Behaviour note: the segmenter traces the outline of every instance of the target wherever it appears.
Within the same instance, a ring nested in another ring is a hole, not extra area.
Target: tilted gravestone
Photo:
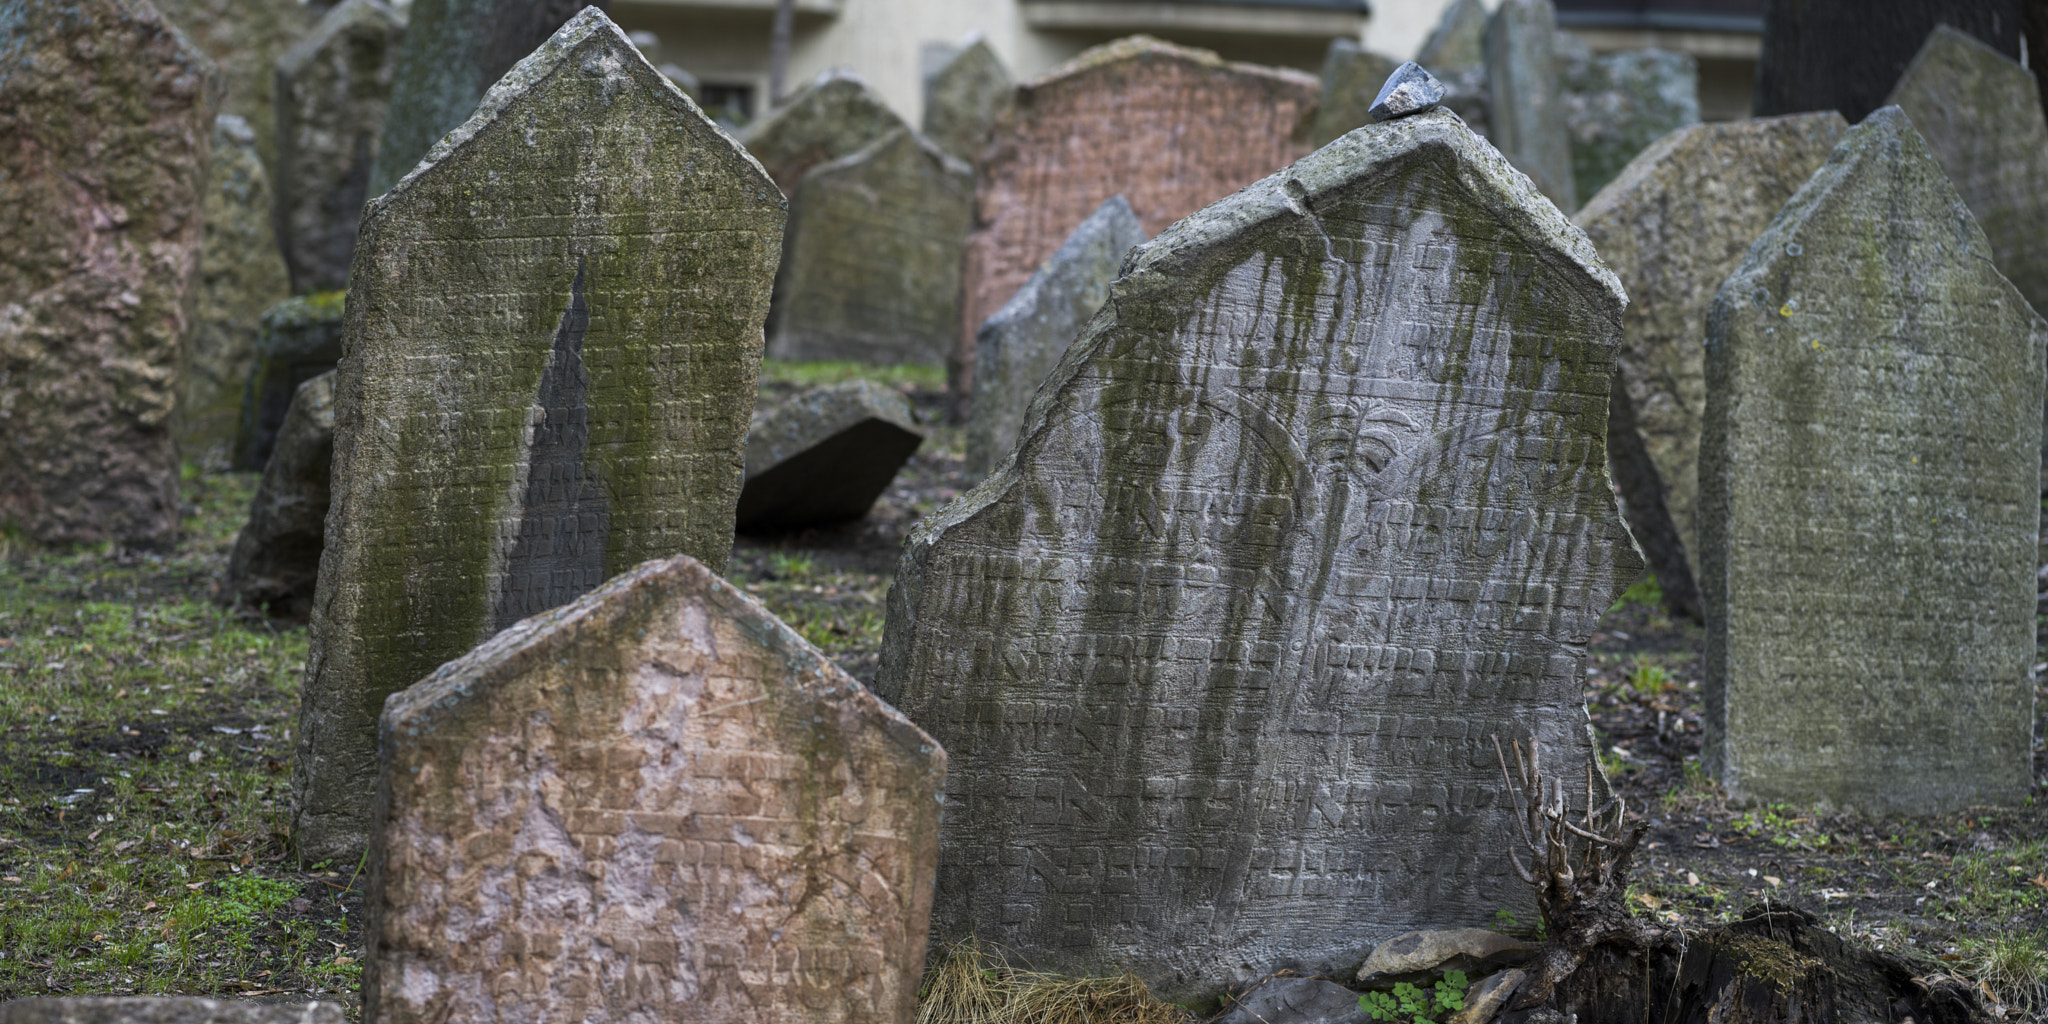
[[[758,160],[785,194],[793,197],[805,173],[813,167],[856,153],[893,131],[908,126],[861,77],[848,69],[834,68],[821,73],[778,108],[751,125],[742,139],[749,153]]]
[[[850,360],[878,364],[942,364],[957,327],[961,254],[971,215],[974,188],[973,169],[908,128],[898,128],[848,156],[812,167],[792,195],[788,231],[768,329],[770,353],[777,358],[799,360]]]
[[[363,204],[371,197],[368,189],[390,98],[399,42],[405,30],[405,19],[381,0],[345,0],[323,16],[308,37],[285,54],[277,64],[278,172],[275,182],[280,238],[295,293],[345,288]]]
[[[180,443],[188,459],[217,446],[225,452],[235,438],[245,384],[253,364],[263,311],[290,294],[289,282],[272,227],[272,192],[249,125],[238,115],[220,115],[216,120],[203,235],[180,402]]]
[[[1485,37],[1488,96],[1488,137],[1515,167],[1527,174],[1543,194],[1567,212],[1577,206],[1570,139],[1559,65],[1555,12],[1550,0],[1502,0],[1489,21]]]
[[[782,226],[784,202],[758,167],[644,59],[599,10],[585,9],[495,86],[473,117],[366,211],[344,315],[343,357],[337,377],[333,490],[302,702],[294,783],[295,836],[305,859],[354,858],[363,848],[376,749],[375,710],[384,698],[515,621],[565,602],[648,557],[684,552],[720,568],[729,554],[742,451],[758,375],[762,329]]]
[[[914,1018],[927,934],[945,753],[907,718],[881,702],[757,602],[687,555],[643,564],[566,607],[522,622],[384,703],[375,835],[367,897],[366,1018],[390,1024],[450,1020],[673,1021],[682,1024],[900,1024]]]
[[[950,769],[934,927],[942,938],[974,934],[1052,971],[1131,967],[1171,1000],[1290,968],[1310,975],[1354,968],[1372,943],[1415,928],[1489,924],[1502,909],[1532,914],[1532,893],[1505,861],[1515,826],[1490,737],[1535,737],[1561,778],[1580,779],[1592,756],[1581,694],[1584,644],[1598,618],[1641,568],[1606,481],[1603,423],[1625,296],[1586,238],[1450,112],[1430,111],[1357,131],[1177,224],[1133,253],[1109,300],[1034,399],[1015,452],[989,480],[916,526],[894,578],[876,688],[947,746]]]
[[[1395,59],[1363,49],[1354,40],[1339,38],[1329,44],[1322,70],[1320,96],[1311,133],[1312,144],[1319,147],[1356,128],[1375,121],[1369,112],[1378,92],[1400,63]]]
[[[324,539],[324,525],[329,506],[334,429],[333,371],[301,384],[294,395],[231,555],[221,591],[222,600],[262,608],[283,617],[304,618],[311,613]]]
[[[1753,111],[1758,117],[1833,109],[1854,124],[1882,105],[1931,32],[1944,23],[1978,38],[2009,58],[2019,59],[2030,0],[1777,0],[1764,4],[1764,22],[1753,97]]]
[[[1480,0],[1453,0],[1440,17],[1439,21],[1416,54],[1415,61],[1439,76],[1446,72],[1464,68],[1481,66],[1485,63],[1484,42],[1488,15]]]
[[[1638,153],[1669,133],[1700,121],[1697,61],[1688,54],[1652,49],[1594,55],[1583,51],[1583,43],[1564,62],[1561,69],[1564,105],[1570,140],[1576,205],[1582,205],[1619,174]]]
[[[0,1003],[0,1024],[344,1024],[346,1014],[342,1004],[330,1002],[294,1003],[264,1003],[253,1000],[220,1000],[190,997],[72,997],[21,998]]]
[[[749,432],[745,460],[745,478],[736,513],[736,529],[790,529],[863,518],[924,440],[925,433],[917,424],[907,399],[899,392],[872,381],[858,380],[813,390],[788,401],[763,417]]]
[[[1824,162],[1849,126],[1830,111],[1685,127],[1656,142],[1636,158],[1575,217],[1630,296],[1610,411],[1609,456],[1630,524],[1674,610],[1698,617],[1698,446],[1707,399],[1704,365],[1705,319],[1714,296],[1779,210]]]
[[[288,299],[264,312],[252,365],[243,394],[234,458],[236,468],[261,471],[267,463],[296,391],[306,382],[334,369],[340,359],[345,292],[329,291]]]
[[[971,163],[977,158],[999,116],[1013,103],[1014,85],[1005,67],[985,38],[974,38],[925,81],[924,108],[921,124],[923,133],[943,151]]]
[[[316,16],[306,4],[273,0],[153,0],[157,10],[220,68],[223,93],[220,112],[244,117],[256,137],[255,146],[268,171],[275,171],[274,63],[312,26]]]
[[[1103,302],[1127,252],[1147,239],[1143,228],[1127,202],[1119,195],[1104,202],[977,333],[971,416],[966,425],[966,465],[969,479],[980,480],[1011,450],[1032,397]]]
[[[167,546],[178,534],[178,456],[174,435],[179,369],[200,245],[219,74],[211,62],[150,7],[121,0],[18,0],[0,20],[0,525],[39,542]]]
[[[1992,265],[1990,244],[1904,112],[1887,106],[1849,130],[1828,161],[1782,210],[1713,300],[1707,331],[1707,407],[1701,455],[1701,559],[1707,608],[1705,753],[1711,772],[1737,798],[1856,809],[1867,814],[1926,814],[1970,805],[2019,803],[2031,791],[2038,464],[2048,327]]]

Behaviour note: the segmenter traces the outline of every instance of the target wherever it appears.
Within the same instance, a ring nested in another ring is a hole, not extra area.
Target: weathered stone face
[[[945,755],[927,735],[852,679],[755,601],[686,556],[643,564],[566,607],[522,622],[386,702],[381,723],[377,834],[369,880],[365,1017],[390,1024],[451,1020],[656,1020],[682,1022],[904,1022],[913,1019],[927,933]]]
[[[1670,132],[1699,122],[1698,73],[1693,56],[1664,50],[1646,49],[1598,55],[1573,53],[1562,68],[1564,106],[1569,129],[1576,203],[1584,205],[1639,153]]]
[[[973,171],[963,162],[945,154],[916,132],[900,127],[851,155],[811,168],[793,195],[784,255],[769,324],[770,350],[777,358],[799,360],[851,360],[878,364],[941,363],[950,346],[958,317],[961,249],[968,230],[974,190]]]
[[[296,838],[308,860],[351,857],[362,849],[375,755],[375,709],[383,698],[519,619],[561,604],[648,557],[683,551],[721,568],[729,552],[743,445],[758,374],[761,334],[783,221],[783,201],[759,167],[641,58],[611,22],[594,9],[579,15],[496,86],[473,118],[365,213],[347,304],[338,377],[333,490],[301,716],[295,783]]]
[[[0,11],[0,523],[45,543],[103,542],[160,547],[177,533],[177,451],[172,430],[190,290],[198,262],[218,74],[213,65],[150,7],[116,0],[16,0]]]
[[[1416,62],[1440,77],[1447,71],[1480,66],[1485,63],[1484,41],[1488,16],[1480,0],[1453,0],[1415,57]]]
[[[972,164],[997,120],[1013,101],[1014,85],[1002,62],[984,38],[967,45],[926,80],[922,132],[943,151]]]
[[[330,291],[289,299],[265,311],[243,397],[235,450],[235,465],[242,470],[264,470],[295,393],[303,383],[333,370],[340,359],[345,292]]]
[[[276,187],[283,248],[295,293],[345,288],[359,221],[383,128],[396,65],[397,48],[405,30],[405,19],[381,0],[346,0],[326,13],[308,36],[284,55],[277,66],[278,164]]]
[[[817,389],[794,398],[769,413],[750,430],[746,452],[746,477],[735,516],[737,529],[792,529],[862,518],[926,437],[903,394],[872,381],[853,381]]]
[[[2035,539],[2044,352],[2048,327],[1992,265],[1986,238],[1903,111],[1885,107],[1854,128],[1759,238],[1713,301],[1707,327],[1707,407],[1701,459],[1701,557],[1707,613],[1705,749],[1711,770],[1739,798],[1856,808],[1866,813],[1927,813],[1967,805],[2018,802],[2031,791]]]
[[[1313,145],[1320,147],[1353,129],[1375,121],[1370,112],[1376,96],[1388,78],[1401,63],[1390,57],[1364,50],[1354,40],[1339,38],[1330,43],[1322,70],[1321,91],[1311,133]]]
[[[1713,297],[1778,211],[1826,160],[1848,125],[1833,111],[1687,127],[1665,137],[1637,157],[1575,217],[1631,296],[1618,363],[1609,453],[1633,531],[1668,594],[1698,578],[1698,468],[1700,433],[1707,400],[1704,365],[1705,318]]]
[[[1556,54],[1558,49],[1554,10],[1550,0],[1503,0],[1488,21],[1485,44],[1488,91],[1488,137],[1515,167],[1527,174],[1541,192],[1565,211],[1575,208],[1577,202],[1565,105]]]
[[[971,478],[979,480],[1011,452],[1030,400],[1107,296],[1127,251],[1146,240],[1145,231],[1127,202],[1119,195],[1103,203],[977,333],[971,417],[966,425],[967,470]]]
[[[906,124],[866,82],[850,70],[835,68],[823,72],[780,107],[752,125],[743,138],[748,151],[763,165],[785,195],[793,196],[806,172],[818,165],[851,155]]]
[[[219,67],[224,91],[219,111],[243,117],[256,135],[256,149],[267,170],[275,170],[276,149],[274,95],[274,67],[279,58],[309,30],[317,14],[301,3],[265,0],[151,0],[159,12]]]
[[[267,308],[289,295],[289,285],[272,226],[272,195],[250,126],[237,115],[220,115],[216,122],[200,262],[180,403],[180,443],[189,458],[216,446],[227,450],[236,435],[243,393],[254,359],[261,318]]]
[[[329,501],[334,429],[333,370],[304,383],[296,390],[276,439],[276,445],[251,504],[249,515],[234,545],[222,591],[223,600],[262,608],[286,618],[308,617],[314,599]]]
[[[343,1024],[347,1016],[339,1003],[269,1004],[249,1001],[180,997],[59,997],[23,999],[0,1003],[0,1024]]]
[[[915,528],[894,581],[877,687],[948,747],[951,777],[935,919],[939,936],[977,935],[1053,971],[1130,965],[1170,999],[1288,967],[1315,974],[1353,967],[1371,942],[1422,926],[1480,925],[1533,899],[1506,862],[1513,824],[1490,737],[1535,736],[1575,779],[1591,758],[1580,691],[1584,645],[1598,616],[1641,569],[1608,487],[1602,438],[1624,295],[1587,240],[1449,112],[1433,111],[1361,129],[1185,220],[1132,254],[1108,301],[1034,398],[1015,452],[987,481]]]
[[[1766,3],[1753,104],[1755,115],[1766,116],[1834,109],[1854,124],[1882,105],[1930,33],[1944,23],[1986,42],[2008,57],[2018,59],[2029,0],[1803,0]]]

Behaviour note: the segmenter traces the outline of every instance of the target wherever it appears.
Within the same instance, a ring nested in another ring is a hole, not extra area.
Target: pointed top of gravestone
[[[1014,82],[991,45],[975,32],[957,53],[926,80],[922,131],[944,150],[962,159],[971,159],[987,137],[997,117],[1012,104]]]
[[[759,160],[786,195],[793,194],[804,173],[817,164],[851,154],[894,129],[909,126],[861,76],[849,69],[837,67],[823,71],[784,103],[748,128],[742,139],[748,151]]]
[[[1488,15],[1479,0],[1454,0],[1417,53],[1415,61],[1425,66],[1451,70],[1484,64],[1483,41]]]
[[[1417,63],[1410,61],[1397,68],[1382,87],[1369,111],[1374,120],[1382,122],[1419,113],[1434,108],[1442,99],[1445,93],[1444,85]]]

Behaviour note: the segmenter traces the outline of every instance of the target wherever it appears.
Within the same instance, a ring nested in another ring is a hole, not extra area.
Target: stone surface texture
[[[174,434],[179,372],[199,255],[218,83],[215,66],[152,8],[135,0],[10,0],[0,8],[0,526],[44,543],[104,542],[161,548],[174,540],[178,529],[177,450]]]
[[[1329,44],[1321,74],[1321,88],[1311,131],[1311,143],[1318,148],[1356,128],[1378,120],[1371,113],[1375,98],[1401,63],[1393,58],[1365,50],[1355,40],[1339,38]]]
[[[1415,61],[1439,76],[1456,69],[1484,66],[1485,61],[1484,42],[1488,17],[1487,12],[1480,0],[1455,0],[1445,8],[1438,23],[1415,56]]]
[[[311,27],[318,13],[308,5],[288,0],[158,0],[154,7],[219,67],[224,92],[219,112],[242,116],[256,135],[256,148],[268,172],[275,170],[274,64]]]
[[[1503,858],[1514,828],[1490,736],[1535,738],[1563,776],[1576,777],[1592,757],[1581,693],[1583,646],[1599,616],[1642,569],[1608,487],[1603,425],[1625,297],[1588,242],[1502,158],[1446,111],[1367,126],[1186,219],[1132,253],[1108,300],[1034,398],[1015,451],[987,481],[915,526],[894,578],[876,688],[947,746],[951,765],[934,927],[942,938],[975,933],[1049,971],[1087,971],[1127,964],[1167,999],[1194,997],[1286,967],[1308,975],[1350,969],[1373,942],[1429,924],[1481,925],[1503,908],[1532,914],[1532,894]]]
[[[383,130],[405,18],[381,0],[345,0],[325,13],[309,35],[281,57],[276,72],[278,174],[275,182],[280,239],[295,294],[345,288],[358,226]]]
[[[769,352],[776,358],[796,360],[849,360],[883,365],[943,363],[957,327],[962,249],[972,213],[975,174],[966,163],[943,152],[914,130],[899,127],[852,154],[811,168],[793,193],[782,261],[768,324]]]
[[[1702,587],[1707,607],[1705,761],[1733,797],[1881,814],[1922,814],[1971,805],[2017,803],[2031,792],[2038,464],[2047,326],[1993,266],[1988,241],[1904,112],[1887,106],[1854,127],[1760,237],[1713,301],[1707,328],[1707,406],[1700,467]]]
[[[309,617],[315,593],[329,503],[334,431],[333,371],[306,382],[297,389],[276,438],[276,444],[251,503],[249,514],[232,550],[222,592],[223,599],[265,609],[280,616],[297,619]]]
[[[252,366],[263,311],[290,295],[289,282],[272,226],[272,194],[250,125],[238,115],[220,115],[216,119],[200,261],[180,399],[180,443],[188,459],[217,446],[225,453],[236,435],[245,384]]]
[[[1562,68],[1565,113],[1569,129],[1576,203],[1582,205],[1613,179],[1638,153],[1669,133],[1700,121],[1697,64],[1691,55],[1663,50],[1647,49],[1597,55],[1574,52]]]
[[[1300,977],[1275,977],[1264,981],[1232,1001],[1230,1010],[1210,1024],[1368,1024],[1371,1019],[1361,1007],[1359,993],[1334,982]]]
[[[1374,121],[1382,121],[1423,112],[1436,106],[1443,98],[1446,91],[1442,83],[1415,62],[1406,62],[1393,72],[1379,91],[1369,111]]]
[[[1931,32],[1943,23],[1968,33],[2015,61],[2020,57],[2023,28],[2034,0],[1771,0],[1764,4],[1764,21],[1753,102],[1754,114],[1764,116],[1835,109],[1852,125],[1883,104]]]
[[[344,1024],[346,1017],[342,1004],[330,1002],[278,1003],[186,997],[50,997],[12,1000],[0,1004],[0,1024]]]
[[[1105,299],[1127,253],[1148,238],[1140,221],[1121,195],[1105,201],[977,332],[971,415],[966,425],[966,464],[970,479],[981,480],[1009,453],[1022,427],[1029,402]]]
[[[854,154],[895,130],[909,127],[858,74],[841,67],[825,70],[775,110],[751,125],[743,137],[747,149],[764,167],[784,194],[793,196],[806,172],[815,166]]]
[[[785,203],[757,164],[648,64],[601,11],[586,8],[493,88],[472,119],[434,148],[420,168],[367,208],[344,315],[343,356],[337,377],[333,490],[302,702],[294,780],[296,837],[306,859],[353,858],[362,850],[376,753],[375,710],[384,698],[515,621],[563,603],[647,558],[683,552],[721,569],[727,557]]]
[[[978,38],[963,48],[926,80],[921,131],[942,150],[972,165],[984,146],[995,123],[1013,102],[1015,84],[987,39]]]
[[[1555,12],[1550,0],[1502,0],[1488,22],[1485,39],[1488,98],[1488,137],[1511,163],[1530,177],[1539,190],[1567,213],[1577,205],[1567,113],[1559,66]]]
[[[1485,138],[1491,129],[1488,108],[1490,100],[1488,77],[1484,66],[1468,66],[1437,74],[1439,81],[1443,83],[1446,91],[1439,105],[1458,114],[1475,133]]]
[[[1830,111],[1687,127],[1665,137],[1639,155],[1575,217],[1629,294],[1611,413],[1609,454],[1632,529],[1668,594],[1681,578],[1689,586],[1698,579],[1698,466],[1700,435],[1707,399],[1704,365],[1705,320],[1714,296],[1779,210],[1825,161],[1849,125]]]
[[[925,438],[903,393],[871,381],[853,381],[815,389],[791,399],[761,418],[749,432],[745,461],[746,480],[739,500],[735,526],[740,529],[794,529],[863,517]]]
[[[1544,947],[1482,928],[1420,930],[1397,936],[1375,947],[1358,971],[1356,980],[1363,985],[1382,987],[1401,982],[1417,983],[1456,969],[1472,975],[1501,965],[1529,961]]]
[[[366,1018],[386,1023],[502,1020],[902,1024],[913,1019],[926,942],[945,753],[909,720],[879,700],[758,603],[693,559],[684,556],[643,564],[566,607],[523,621],[384,703],[377,831],[367,892]]]
[[[1151,234],[1306,154],[1320,81],[1301,72],[1225,62],[1213,53],[1137,36],[1097,47],[1018,89],[1017,106],[999,123],[979,174],[974,226],[964,260],[962,321],[948,381],[958,399],[970,396],[974,334],[1105,199],[1123,195]]]
[[[289,299],[264,312],[253,361],[243,394],[234,461],[237,468],[260,471],[266,466],[297,389],[307,381],[333,370],[340,359],[345,292],[329,291]]]

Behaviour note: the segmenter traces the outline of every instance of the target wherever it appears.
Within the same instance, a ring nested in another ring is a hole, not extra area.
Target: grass
[[[1184,1024],[1194,1018],[1183,1008],[1157,1000],[1139,977],[1127,971],[1111,977],[1075,978],[1016,969],[976,941],[956,944],[934,959],[920,992],[920,1006],[916,1024]]]
[[[799,362],[769,359],[763,362],[760,379],[764,385],[793,385],[799,387],[812,387],[840,383],[857,379],[865,379],[895,387],[908,387],[941,392],[945,387],[945,369],[938,365],[914,364],[879,366],[849,361],[813,361]]]

